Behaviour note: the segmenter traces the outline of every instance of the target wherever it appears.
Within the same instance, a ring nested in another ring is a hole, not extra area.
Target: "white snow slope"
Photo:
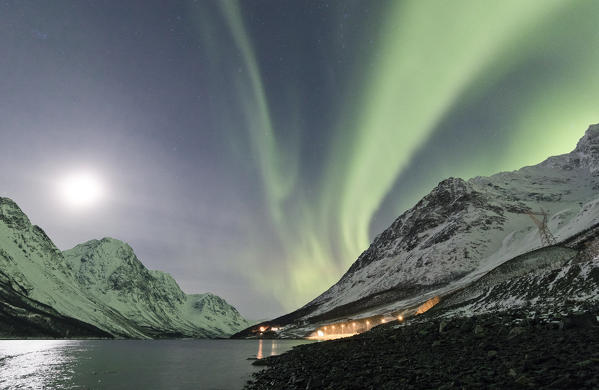
[[[501,265],[465,288],[447,296],[432,310],[433,314],[447,317],[462,316],[524,308],[533,313],[563,313],[583,311],[599,303],[599,224],[595,227],[559,245],[542,248],[515,258]]]
[[[466,181],[456,178],[444,180],[413,207],[398,217],[390,227],[381,233],[335,285],[299,310],[281,318],[281,324],[317,322],[350,317],[357,318],[386,313],[415,305],[433,296],[443,294],[469,284],[507,260],[542,246],[538,229],[526,211],[539,212],[543,210],[548,213],[548,227],[558,242],[599,223],[599,125],[592,125],[571,153],[549,158],[540,164],[487,177],[477,177]]]
[[[61,314],[89,323],[118,337],[148,338],[169,337],[224,337],[248,326],[248,322],[233,307],[217,296],[211,294],[189,295],[183,293],[173,278],[167,274],[146,269],[127,244],[111,238],[90,241],[62,253],[40,228],[32,225],[27,217],[11,199],[0,198],[0,277],[16,290],[39,302],[49,305]]]

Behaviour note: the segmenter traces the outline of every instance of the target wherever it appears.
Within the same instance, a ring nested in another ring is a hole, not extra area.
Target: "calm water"
[[[264,357],[282,353],[296,345],[302,344],[308,341],[292,340],[159,340],[154,341],[124,340],[18,340],[0,341],[0,389],[198,389],[241,389],[251,373],[260,370],[252,365],[248,357]]]

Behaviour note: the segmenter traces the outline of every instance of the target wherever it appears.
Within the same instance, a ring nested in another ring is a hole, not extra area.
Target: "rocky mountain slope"
[[[469,316],[517,309],[528,310],[532,316],[548,316],[556,313],[583,312],[590,308],[599,306],[599,224],[557,245],[542,248],[517,257],[499,266],[468,286],[445,296],[443,300],[431,310],[431,315],[438,317],[452,317]]]
[[[283,328],[281,335],[302,335],[311,330],[318,324],[346,319],[388,314],[415,306],[434,296],[441,296],[466,287],[500,265],[509,260],[547,245],[541,241],[538,227],[528,213],[547,213],[547,227],[557,242],[563,241],[599,223],[599,124],[589,128],[571,153],[549,158],[540,164],[487,177],[477,177],[466,181],[458,178],[451,178],[443,181],[413,207],[398,217],[388,229],[381,233],[335,285],[297,311],[268,322]]]
[[[111,334],[91,325],[60,314],[49,306],[40,303],[29,298],[22,292],[15,290],[10,280],[6,274],[0,271],[0,336],[10,338],[16,337],[23,338],[98,338],[112,338]]]
[[[27,217],[12,200],[0,197],[0,292],[4,298],[0,310],[0,318],[3,318],[0,335],[6,337],[33,336],[70,336],[155,338],[160,337],[224,337],[248,326],[248,322],[231,306],[222,299],[212,294],[186,295],[169,274],[146,269],[127,244],[111,238],[87,242],[63,253],[55,246],[41,228],[32,225]],[[71,328],[64,328],[67,322]]]

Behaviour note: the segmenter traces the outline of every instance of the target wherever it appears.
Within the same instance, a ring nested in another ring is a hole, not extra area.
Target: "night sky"
[[[187,293],[211,291],[225,298],[250,319],[267,318],[299,307],[336,282],[374,237],[441,180],[450,176],[468,178],[537,163],[549,156],[571,151],[590,123],[599,123],[599,1],[512,0],[492,1],[309,0],[181,1],[3,1],[0,7],[0,195],[12,198],[63,250],[87,240],[109,236],[128,242],[146,267],[171,273]],[[66,177],[80,172],[96,177],[104,190],[97,201],[84,207],[71,207],[60,188]]]

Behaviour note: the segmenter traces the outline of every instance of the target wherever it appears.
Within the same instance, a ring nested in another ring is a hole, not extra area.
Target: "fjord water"
[[[6,340],[0,342],[0,388],[5,389],[161,389],[241,389],[251,373],[260,369],[251,365],[251,356],[260,358],[282,353],[297,345],[309,342],[300,340]]]

